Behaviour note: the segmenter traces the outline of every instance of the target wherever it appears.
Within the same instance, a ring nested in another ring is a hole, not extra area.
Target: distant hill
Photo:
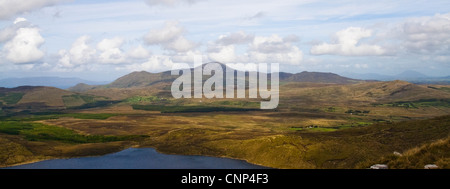
[[[102,82],[85,80],[78,78],[71,78],[51,77],[31,77],[27,78],[8,78],[0,80],[0,87],[13,88],[21,86],[47,86],[54,87],[62,89],[66,89],[75,85],[79,83],[84,83],[92,85],[101,85],[109,83],[107,82]]]
[[[360,80],[352,79],[340,76],[340,75],[332,73],[312,72],[300,72],[302,73],[292,74],[284,79],[279,79],[282,81],[289,81],[302,82],[323,83],[328,83],[345,84],[349,84],[363,82]]]
[[[67,90],[75,92],[81,92],[93,89],[101,86],[93,85],[89,85],[84,83],[80,83],[76,85],[67,89]]]
[[[408,70],[396,75],[385,75],[373,73],[360,74],[347,72],[341,74],[344,76],[357,79],[366,80],[390,81],[398,80],[402,80],[417,84],[450,84],[450,76],[444,77],[431,77],[416,71],[414,71]]]
[[[16,109],[39,109],[51,107],[65,107],[64,103],[63,96],[69,96],[74,94],[72,92],[52,87],[42,87],[22,86],[24,87],[10,88],[0,88],[0,101],[4,106],[13,107]]]
[[[77,92],[81,92],[93,89],[106,88],[127,88],[144,87],[151,86],[158,83],[171,82],[175,80],[179,76],[172,76],[170,71],[163,72],[159,73],[151,73],[144,71],[137,72],[133,72],[117,79],[111,83],[106,85],[98,86],[100,85],[91,85],[84,83],[80,83],[75,86],[68,88],[68,90]],[[284,72],[279,72],[280,81],[289,82],[301,82],[324,83],[347,84],[362,82],[361,80],[352,79],[340,76],[336,74],[332,73],[310,72],[303,72],[295,74],[288,73]],[[222,64],[221,65],[224,70],[224,76],[225,72],[226,65]],[[270,79],[270,74],[267,78]],[[193,69],[190,70],[193,72]]]
[[[77,93],[53,87],[27,86],[21,86],[23,87],[9,88],[4,88],[0,87],[0,108],[7,111],[12,112],[19,112],[25,110],[39,112],[37,111],[57,110],[76,107],[82,106],[88,104],[92,104],[101,101],[105,101],[109,100],[105,97]]]
[[[161,82],[168,81],[172,81],[178,77],[179,76],[173,76],[169,73],[171,72],[154,73],[150,73],[145,71],[142,71],[138,72],[133,72],[124,76],[119,78],[106,86],[109,88],[122,88],[139,87],[148,86]]]
[[[421,79],[430,78],[430,76],[428,76],[419,72],[410,70],[408,70],[394,76],[397,78],[395,79],[400,80],[408,80]]]

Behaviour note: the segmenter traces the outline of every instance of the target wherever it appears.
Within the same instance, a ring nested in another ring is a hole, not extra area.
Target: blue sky
[[[340,0],[334,1],[310,0],[297,1],[235,0],[137,0],[130,1],[43,0],[0,0],[0,78],[13,77],[46,76],[78,77],[94,80],[111,80],[133,71],[144,71],[155,72],[169,70],[174,63],[183,62],[192,63],[192,55],[202,55],[205,62],[216,61],[226,63],[267,63],[276,62],[281,64],[281,71],[289,72],[314,71],[344,73],[374,73],[392,75],[408,70],[418,71],[431,76],[439,76],[450,75],[450,2],[445,0],[439,1],[387,1],[360,1]]]

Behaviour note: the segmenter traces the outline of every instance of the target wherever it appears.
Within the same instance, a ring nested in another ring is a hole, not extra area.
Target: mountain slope
[[[91,103],[96,103],[100,101],[110,100],[105,97],[86,94],[82,94],[60,89],[52,87],[39,87],[23,86],[25,87],[9,88],[0,88],[0,107],[6,111],[12,112],[16,112],[25,110],[32,111],[44,111],[52,109],[63,109],[82,106]]]
[[[121,77],[111,83],[111,84],[107,85],[108,88],[125,88],[140,87],[152,85],[159,82],[169,81],[173,81],[178,76],[171,76],[169,72],[155,73],[151,73],[144,71],[140,71],[142,72],[133,72],[124,76]]]
[[[64,107],[63,96],[70,95],[74,93],[56,88],[50,87],[35,87],[35,88],[31,90],[26,92],[22,98],[18,103],[19,104],[36,103],[42,103],[46,105],[47,106],[55,106]]]
[[[361,82],[361,80],[352,79],[340,76],[340,75],[332,73],[312,72],[302,72],[300,73],[294,74],[281,81],[288,81],[303,82],[324,83],[349,84],[351,84]]]
[[[80,83],[76,85],[67,89],[67,90],[75,92],[82,92],[93,89],[100,87],[101,87],[103,86],[93,85],[89,85],[84,83]]]
[[[285,103],[293,105],[297,102],[302,104],[296,106],[306,106],[310,104],[320,103],[322,104],[335,105],[339,104],[343,105],[358,104],[362,105],[375,104],[381,104],[393,102],[401,102],[427,100],[435,99],[450,99],[450,93],[442,90],[427,87],[427,86],[418,85],[403,81],[389,81],[387,82],[369,82],[347,85],[303,83],[292,82],[281,86],[280,90],[281,104]]]
[[[343,76],[357,79],[366,80],[390,81],[398,80],[402,80],[417,84],[449,84],[450,82],[450,76],[444,77],[431,77],[416,71],[414,71],[408,70],[396,75],[384,75],[373,73],[360,74],[348,72],[342,73]]]

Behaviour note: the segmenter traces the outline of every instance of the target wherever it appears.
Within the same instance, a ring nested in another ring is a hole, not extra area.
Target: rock
[[[392,153],[396,156],[402,156],[402,154],[396,151],[395,151]]]
[[[388,169],[388,166],[385,164],[376,164],[374,165],[373,165],[369,168],[372,169]]]
[[[424,166],[424,169],[439,169],[439,167],[437,165],[433,164],[428,164]]]

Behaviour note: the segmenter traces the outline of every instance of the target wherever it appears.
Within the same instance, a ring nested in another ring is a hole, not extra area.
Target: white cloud
[[[234,45],[227,45],[225,46],[221,46],[216,49],[212,50],[208,53],[208,58],[213,61],[223,63],[236,63],[237,59]]]
[[[59,65],[65,68],[71,68],[75,67],[92,62],[95,58],[96,52],[96,50],[89,45],[88,42],[91,38],[88,36],[81,36],[73,43],[70,50],[69,51],[65,50],[60,50],[59,53],[60,57],[59,61]]]
[[[144,70],[145,71],[152,72],[165,71],[171,69],[172,65],[174,64],[170,56],[162,55],[154,55],[150,57],[145,62],[126,65],[123,67],[118,67],[115,69],[119,70],[136,71],[140,71]]]
[[[450,13],[447,14],[437,14],[431,17],[426,17],[416,18],[410,19],[399,25],[401,26],[394,31],[395,33],[394,37],[404,40],[402,44],[407,51],[415,53],[436,53],[444,51],[448,54],[450,47]]]
[[[185,37],[181,36],[176,39],[172,41],[171,42],[164,45],[164,48],[170,50],[172,50],[176,52],[186,52],[193,49],[197,46],[197,44],[184,38]]]
[[[267,54],[272,53],[281,53],[289,51],[293,47],[291,43],[287,42],[285,42],[282,38],[277,35],[273,35],[269,37],[256,37],[250,47],[251,50],[254,51]]]
[[[41,45],[45,42],[44,38],[39,34],[39,29],[35,27],[30,27],[28,28],[21,28],[17,30],[14,37],[3,46],[3,50],[5,51],[6,55],[6,59],[14,63],[28,63],[38,61],[44,57],[45,53],[39,49]]]
[[[301,50],[291,43],[299,40],[297,36],[291,35],[284,38],[277,35],[267,36],[269,37],[261,36],[254,36],[241,31],[239,32],[233,33],[226,35],[221,35],[214,43],[210,43],[207,50],[209,59],[219,62],[224,63],[249,62],[258,63],[278,63],[294,65],[299,65],[303,58],[303,54]],[[247,53],[241,54],[237,54],[236,49],[238,45],[245,45],[247,49]]]
[[[194,62],[194,57],[197,56],[202,56],[202,60],[205,61],[209,58],[201,52],[202,51],[196,50],[194,51],[189,51],[181,53],[177,53],[177,54],[171,56],[173,62],[178,63],[189,63],[193,64]]]
[[[5,28],[1,30],[0,31],[0,43],[7,41],[13,38],[16,34],[18,28],[13,26],[10,26]]]
[[[216,42],[216,44],[227,46],[228,45],[237,44],[241,44],[248,43],[252,41],[253,41],[254,37],[253,35],[247,34],[245,32],[241,31],[233,33],[227,35],[223,35],[219,36],[219,38]]]
[[[118,48],[120,48],[124,42],[124,39],[123,39],[119,37],[114,37],[116,38],[108,39],[104,39],[97,44],[97,49],[101,50],[102,51],[107,51],[111,49]]]
[[[146,49],[140,45],[139,46],[132,49],[127,52],[127,57],[134,59],[142,59],[147,58],[149,57],[151,53]]]
[[[122,64],[137,68],[139,64],[132,64],[136,62],[148,61],[149,57],[152,57],[149,51],[140,45],[135,47],[129,48],[131,49],[125,52],[122,48],[125,42],[125,39],[118,37],[102,39],[93,47],[90,37],[85,35],[76,39],[69,50],[63,49],[59,51],[59,58],[56,71],[82,71],[97,68],[103,64],[116,65]],[[142,65],[149,67],[149,63]]]
[[[372,31],[370,30],[358,27],[349,27],[349,28],[339,31],[335,35],[334,39],[332,43],[324,43],[316,45],[311,48],[311,54],[316,55],[323,55],[328,54],[332,55],[355,56],[370,56],[383,55],[388,54],[386,50],[380,46],[376,45],[360,44],[360,40],[364,38],[372,37]]]
[[[358,69],[364,68],[363,69],[369,68],[368,64],[355,64],[354,67]]]
[[[291,43],[292,37],[286,38],[282,38],[277,35],[271,35],[273,36],[266,37],[256,36],[253,41],[249,48],[248,56],[251,61],[259,62],[274,63],[281,63],[295,65],[299,65],[303,58],[303,54],[301,50],[296,46]]]
[[[301,50],[297,47],[291,47],[288,51],[284,52],[272,53],[264,53],[257,51],[253,51],[249,52],[249,58],[252,62],[269,63],[277,63],[294,65],[298,65],[302,62],[303,58],[303,54]]]
[[[122,38],[116,37],[117,38],[108,39],[104,39],[97,44],[97,49],[101,51],[100,55],[99,55],[98,59],[100,63],[113,64],[118,64],[123,63],[126,61],[126,57],[123,51],[120,49],[124,41]]]
[[[0,43],[5,42],[12,39],[20,28],[26,28],[33,27],[31,23],[30,23],[24,18],[18,17],[20,18],[16,18],[12,25],[6,27],[0,30]]]
[[[440,55],[436,56],[432,59],[437,62],[446,63],[450,62],[450,56],[443,55]]]
[[[13,23],[15,24],[19,24],[18,23],[27,21],[28,20],[22,17],[18,17],[18,19],[17,17]]]
[[[146,3],[150,6],[155,6],[159,5],[172,7],[173,6],[181,4],[193,4],[201,0],[145,0]]]
[[[290,34],[292,35],[285,36],[283,39],[284,42],[298,42],[300,41],[300,37],[296,36],[298,35]]]
[[[147,44],[151,45],[167,43],[172,41],[176,39],[181,36],[184,32],[184,30],[179,24],[177,21],[167,21],[162,29],[155,29],[151,30],[144,36],[144,40]]]
[[[165,23],[164,28],[150,30],[144,37],[144,42],[149,45],[161,45],[164,49],[171,50],[177,52],[186,52],[195,48],[197,44],[193,42],[186,39],[183,35],[185,31],[183,27],[181,27],[177,21],[169,21]]]
[[[61,2],[68,1],[66,0],[3,0],[1,1],[0,2],[0,19],[7,19],[15,15],[31,11],[45,7],[54,5]]]

